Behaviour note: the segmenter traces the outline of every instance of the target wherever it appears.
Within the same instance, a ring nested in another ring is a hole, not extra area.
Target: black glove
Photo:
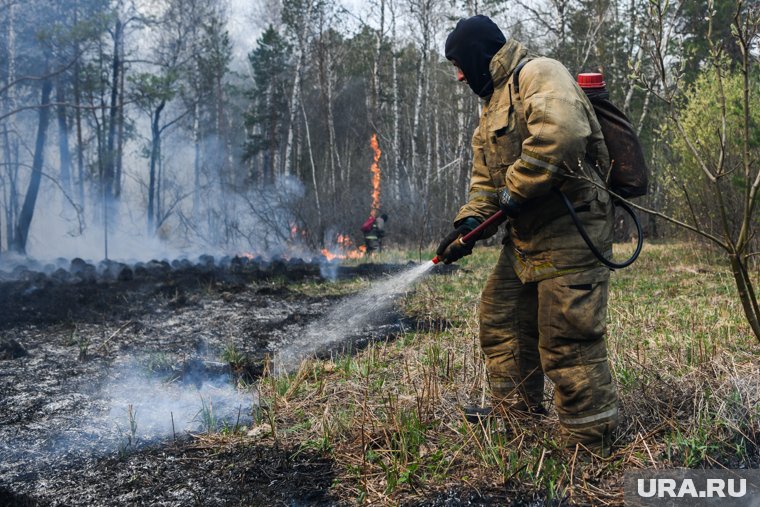
[[[501,209],[508,217],[515,218],[519,215],[520,211],[520,205],[511,194],[507,188],[508,187],[504,187],[498,191],[500,207]]]
[[[436,250],[436,256],[446,264],[450,264],[458,260],[463,257],[471,254],[475,243],[479,238],[473,238],[467,243],[460,242],[460,238],[475,229],[481,222],[478,218],[472,217],[468,217],[455,224],[456,228],[443,239]]]

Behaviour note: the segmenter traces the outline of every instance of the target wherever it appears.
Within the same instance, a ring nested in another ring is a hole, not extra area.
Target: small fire
[[[308,234],[306,229],[302,229],[295,225],[290,226],[290,241],[298,241],[302,240],[306,238]]]
[[[381,172],[378,164],[382,153],[379,147],[376,134],[373,134],[371,140],[371,146],[374,152],[373,162],[371,166],[372,178],[372,184],[373,188],[372,193],[372,201],[371,216],[375,217],[380,207],[380,180]]]
[[[322,255],[329,261],[345,259],[358,259],[363,257],[366,252],[366,246],[362,245],[355,249],[349,235],[337,234],[335,242],[335,246],[332,251],[329,249],[325,248],[321,250]]]
[[[347,248],[351,246],[351,242],[350,238],[346,235],[338,234],[336,241],[337,244],[342,247]]]

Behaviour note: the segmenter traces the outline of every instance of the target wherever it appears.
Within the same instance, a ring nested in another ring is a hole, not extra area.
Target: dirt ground
[[[236,381],[251,382],[261,373],[266,355],[291,340],[334,305],[339,296],[312,296],[290,289],[290,281],[311,280],[322,283],[318,270],[303,265],[268,277],[259,270],[244,270],[155,267],[154,274],[134,270],[133,276],[117,274],[109,280],[99,277],[59,280],[27,273],[15,280],[0,281],[0,488],[0,505],[333,505],[338,502],[327,495],[335,464],[321,455],[270,446],[206,444],[203,438],[205,407],[203,396],[190,427],[164,414],[162,423],[172,422],[170,435],[159,429],[140,437],[130,426],[132,415],[123,410],[114,416],[115,398],[133,410],[129,396],[137,395],[131,380],[137,370],[141,379],[166,383],[178,392],[220,379],[228,385],[211,387],[229,396],[228,407],[215,406],[214,428],[236,428],[249,422],[256,407],[255,393],[229,387]],[[352,346],[393,335],[409,323],[391,312],[386,323],[351,337]],[[380,276],[400,266],[379,266],[343,271],[343,276]],[[141,431],[149,425],[145,407],[137,408],[134,420]]]

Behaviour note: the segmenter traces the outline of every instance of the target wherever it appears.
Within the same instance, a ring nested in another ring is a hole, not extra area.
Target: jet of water
[[[274,359],[274,364],[279,371],[292,371],[297,368],[301,361],[313,355],[319,350],[338,343],[372,325],[383,321],[384,315],[399,295],[407,291],[424,275],[434,267],[434,263],[429,261],[418,266],[415,266],[381,282],[372,285],[368,290],[347,298],[342,301],[324,317],[309,325],[301,337],[276,353]]]

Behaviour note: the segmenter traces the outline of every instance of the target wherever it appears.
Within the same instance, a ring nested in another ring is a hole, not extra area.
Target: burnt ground
[[[172,505],[335,505],[325,492],[332,482],[334,462],[318,454],[277,447],[235,444],[207,446],[199,435],[206,429],[233,429],[250,421],[257,405],[254,391],[230,387],[258,378],[268,354],[294,339],[338,302],[339,296],[312,296],[292,289],[292,280],[321,280],[319,270],[305,264],[274,272],[187,266],[177,270],[167,264],[145,271],[120,272],[111,277],[78,276],[58,272],[59,278],[24,271],[13,280],[0,280],[0,505],[108,505],[121,504]],[[413,323],[391,312],[384,323],[347,338],[352,347],[392,336]],[[339,276],[381,276],[404,266],[367,266],[344,270]],[[212,422],[208,420],[203,392],[215,397]],[[183,417],[184,403],[195,404]],[[149,399],[148,405],[136,403],[140,397]]]

